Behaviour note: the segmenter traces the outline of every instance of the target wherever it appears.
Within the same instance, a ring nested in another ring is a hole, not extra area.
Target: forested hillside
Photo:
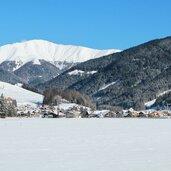
[[[65,88],[74,89],[81,92],[93,97],[94,101],[99,105],[104,105],[119,106],[125,108],[133,107],[136,109],[144,109],[144,103],[153,99],[156,98],[157,94],[161,93],[171,88],[171,37],[166,37],[168,38],[154,40],[138,46],[129,49],[122,52],[110,55],[102,58],[91,60],[76,66],[67,71],[61,75],[52,80],[41,87],[42,89],[50,87],[61,87]],[[92,74],[86,74],[92,71],[96,71]],[[75,73],[72,71],[77,71]]]

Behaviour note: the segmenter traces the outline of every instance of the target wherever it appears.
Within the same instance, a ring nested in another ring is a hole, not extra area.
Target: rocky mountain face
[[[82,47],[78,46],[64,45],[55,44],[47,41],[41,40],[31,40],[33,41],[28,41],[20,43],[11,44],[0,47],[0,67],[4,70],[12,73],[18,77],[21,78],[22,82],[26,82],[28,84],[35,85],[39,83],[42,83],[51,79],[55,77],[60,74],[66,70],[79,63],[92,59],[104,56],[119,51],[117,50],[99,50]]]
[[[12,73],[17,76],[21,79],[21,82],[26,82],[26,83],[31,85],[34,86],[34,85],[42,83],[52,79],[53,78],[59,75],[66,70],[71,67],[77,64],[78,63],[60,62],[56,62],[55,65],[53,64],[50,62],[43,60],[39,59],[37,63],[33,63],[35,62],[33,61],[28,62],[23,65],[22,65],[17,69],[16,70],[13,68],[17,68],[17,65],[15,61],[5,61],[0,64],[0,68],[11,73]],[[63,67],[57,67],[56,65],[61,66]]]
[[[32,85],[36,85],[35,84],[44,82],[51,79],[55,77],[62,72],[61,70],[57,68],[52,64],[43,60],[40,60],[40,65],[34,65],[33,62],[29,62],[24,65],[15,71],[14,70],[14,74],[21,78],[26,82]]]
[[[138,46],[129,49],[122,52],[113,54],[99,59],[95,59],[85,62],[73,67],[65,72],[61,75],[44,84],[39,87],[41,89],[52,87],[62,87],[76,90],[86,94],[92,97],[98,106],[103,105],[119,106],[123,108],[128,108],[133,107],[136,109],[143,109],[145,102],[155,99],[157,95],[167,90],[171,89],[171,37],[166,37],[168,38],[154,40]]]

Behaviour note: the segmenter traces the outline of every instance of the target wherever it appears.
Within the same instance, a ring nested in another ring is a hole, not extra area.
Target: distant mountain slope
[[[111,63],[116,60],[113,56],[114,55],[109,55],[100,58],[89,60],[85,62],[79,64],[75,66],[74,66],[58,76],[44,83],[40,84],[36,86],[38,89],[43,90],[54,87],[63,88],[67,88],[76,83],[82,80],[93,75],[97,72],[101,70],[105,67]],[[119,52],[117,55],[121,57]]]
[[[12,73],[5,70],[1,68],[0,69],[0,80],[6,82],[14,84],[19,83],[24,83],[24,80],[23,80],[19,77]]]
[[[43,96],[39,94],[32,92],[22,88],[15,85],[10,84],[5,82],[0,81],[0,95],[2,94],[6,97],[10,97],[17,100],[17,104],[20,105],[24,105],[28,104],[34,106],[36,106],[37,103],[42,103],[43,101]]]
[[[51,79],[55,77],[62,72],[53,65],[50,63],[43,60],[40,60],[40,65],[34,65],[33,62],[29,62],[24,65],[15,71],[14,70],[14,74],[21,78],[26,82],[32,85],[39,83],[44,82]]]
[[[23,75],[27,72],[27,78],[25,78],[29,84],[31,83],[35,84],[50,80],[64,71],[77,64],[88,60],[104,56],[113,53],[120,51],[118,50],[97,50],[79,46],[65,45],[60,45],[46,41],[42,40],[33,40],[20,43],[16,43],[3,46],[0,47],[0,67],[8,71],[13,72],[18,76],[22,76],[21,78],[23,79]]]
[[[144,103],[153,99],[156,98],[157,94],[166,90],[171,89],[171,37],[166,37],[168,38],[154,40],[138,46],[129,49],[122,52],[110,55],[114,61],[103,67],[103,61],[99,62],[98,59],[94,59],[94,64],[101,66],[97,70],[91,66],[89,71],[93,69],[96,73],[92,74],[82,79],[74,80],[72,84],[70,80],[68,86],[66,81],[73,77],[69,77],[69,72],[75,69],[73,68],[82,70],[87,67],[88,62],[80,64],[82,67],[76,66],[68,71],[67,71],[61,80],[61,76],[54,79],[57,84],[56,86],[64,80],[64,87],[77,90],[88,95],[92,96],[98,105],[105,105],[120,106],[124,108],[128,108],[133,107],[137,109],[144,109]],[[83,72],[78,72],[77,70],[78,75],[77,76],[79,78],[83,77]],[[110,57],[106,57],[107,60]]]

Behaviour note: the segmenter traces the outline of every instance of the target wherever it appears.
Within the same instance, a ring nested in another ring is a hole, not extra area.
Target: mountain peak
[[[14,72],[18,76],[24,80],[24,82],[37,82],[37,80],[41,81],[46,81],[55,77],[59,74],[76,64],[92,59],[108,55],[119,51],[115,50],[99,50],[78,46],[67,45],[57,44],[44,40],[31,40],[18,43],[10,44],[0,47],[0,67],[7,71]]]

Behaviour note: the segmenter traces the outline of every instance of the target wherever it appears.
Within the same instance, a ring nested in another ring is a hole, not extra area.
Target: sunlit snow
[[[14,61],[17,63],[19,60],[20,62],[15,69],[17,69],[22,66],[28,62],[33,61],[34,64],[40,64],[39,59],[40,59],[51,62],[54,66],[56,61],[60,61],[65,62],[63,61],[70,62],[74,62],[74,63],[87,61],[87,60],[96,58],[100,57],[117,52],[120,52],[120,50],[116,50],[112,49],[108,50],[97,50],[79,46],[67,45],[57,44],[43,40],[32,40],[30,41],[26,41],[24,42],[5,45],[0,47],[0,63],[4,62],[5,61]]]
[[[171,138],[170,133],[171,127],[170,120],[160,119],[152,120],[154,119],[3,119],[5,120],[0,119],[0,170],[5,171],[115,171],[171,171]]]
[[[105,85],[98,90],[99,91],[103,90],[111,86],[112,84],[113,86],[116,82],[117,81],[113,82],[112,82]]]
[[[79,75],[88,74],[89,75],[97,73],[97,71],[87,71],[77,70],[77,69],[70,72],[67,73],[70,75]]]
[[[2,94],[6,97],[10,97],[16,100],[17,100],[17,104],[19,105],[23,105],[24,103],[24,105],[28,104],[34,106],[36,106],[37,103],[42,103],[43,99],[43,96],[39,94],[29,91],[25,89],[21,88],[21,84],[13,85],[8,83],[2,82],[0,80],[0,95]]]
[[[84,71],[80,70],[75,70],[70,72],[69,71],[68,75],[81,75],[85,72]]]

